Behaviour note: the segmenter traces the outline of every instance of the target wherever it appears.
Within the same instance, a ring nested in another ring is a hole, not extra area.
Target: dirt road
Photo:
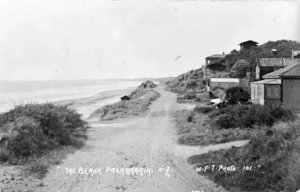
[[[43,185],[34,191],[73,192],[111,192],[118,191],[141,192],[189,192],[196,191],[211,192],[216,191],[220,192],[225,190],[204,177],[200,176],[193,170],[192,166],[187,164],[186,158],[191,155],[207,152],[206,148],[181,146],[176,144],[175,124],[170,113],[180,107],[176,102],[176,95],[172,93],[165,91],[160,87],[156,89],[161,93],[161,97],[152,104],[148,113],[141,117],[115,121],[111,122],[99,122],[91,120],[89,122],[92,127],[89,131],[89,138],[85,147],[72,154],[57,167],[53,167],[47,176],[43,181]],[[133,171],[137,168],[144,173],[143,175],[130,172],[127,175],[124,168]],[[118,168],[119,172],[113,173],[113,168]],[[83,169],[87,169],[85,173]]]

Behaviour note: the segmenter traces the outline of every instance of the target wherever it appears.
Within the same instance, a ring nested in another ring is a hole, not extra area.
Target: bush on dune
[[[123,118],[125,117],[139,115],[146,111],[151,103],[153,101],[159,97],[160,95],[159,93],[149,88],[145,89],[138,88],[138,89],[132,92],[131,95],[131,100],[127,101],[120,101],[114,104],[110,105],[103,106],[102,108],[96,110],[91,114],[90,118],[98,118],[101,120],[113,120],[119,118]]]
[[[263,125],[271,126],[275,123],[280,120],[285,121],[294,120],[296,117],[293,111],[289,109],[286,109],[278,105],[263,105],[265,106],[259,105],[231,105],[227,107],[214,111],[209,115],[212,120],[212,124],[221,129],[234,128],[240,127],[241,128],[253,128],[256,126],[265,126]]]
[[[250,94],[245,90],[241,87],[233,87],[226,90],[226,98],[225,98],[229,103],[234,105],[238,103],[239,102],[247,102],[250,98]]]
[[[211,107],[200,106],[196,106],[193,110],[194,112],[198,112],[206,114],[212,112],[213,110],[213,108]]]
[[[175,114],[177,126],[177,132],[179,136],[178,143],[186,145],[190,145],[194,146],[201,145],[207,145],[212,144],[223,143],[238,140],[249,139],[256,131],[248,129],[228,128],[230,129],[219,129],[211,126],[210,121],[209,114],[216,110],[211,107],[201,105],[197,105],[192,111],[183,110],[185,111],[179,111]]]
[[[80,115],[73,110],[68,109],[66,106],[58,106],[48,103],[45,104],[27,104],[22,106],[18,106],[14,109],[6,113],[0,115],[0,133],[1,141],[0,146],[1,154],[0,160],[9,162],[15,164],[19,164],[32,157],[40,157],[50,151],[65,146],[82,147],[87,127],[87,123],[80,119]]]

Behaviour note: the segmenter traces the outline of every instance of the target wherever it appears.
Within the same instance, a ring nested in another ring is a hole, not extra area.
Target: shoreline
[[[121,96],[129,94],[137,87],[128,87],[130,88],[112,90],[100,92],[92,96],[78,98],[72,99],[61,100],[53,102],[50,102],[56,105],[66,105],[69,107],[68,108],[76,110],[78,113],[82,115],[83,120],[86,120],[95,110],[107,105],[115,103],[119,101]]]
[[[128,94],[129,94],[138,86],[133,86],[135,87],[130,87],[122,89],[109,90],[105,91],[99,92],[91,96],[67,99],[59,100],[55,101],[38,103],[39,104],[47,103],[51,103],[57,105],[66,105],[72,109],[76,110],[76,111],[82,115],[82,116],[84,120],[87,116],[88,114],[88,110],[90,113],[94,112],[89,110],[91,110],[99,108],[105,105],[112,104],[118,101],[121,96]],[[8,110],[0,112],[0,115],[6,113],[15,108],[15,105],[14,107]],[[35,102],[30,102],[28,103],[20,104],[22,105],[29,104]]]

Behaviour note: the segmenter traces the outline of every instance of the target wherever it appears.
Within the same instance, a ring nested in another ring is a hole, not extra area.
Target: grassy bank
[[[0,162],[12,165],[26,165],[26,170],[30,173],[34,173],[41,177],[43,177],[51,164],[58,164],[62,157],[67,153],[83,146],[86,139],[87,122],[82,121],[79,114],[73,110],[68,109],[66,106],[59,106],[48,103],[46,104],[28,104],[16,107],[12,110],[6,113],[0,115],[0,135],[1,139],[0,144]]]
[[[158,98],[160,94],[152,89],[156,87],[157,86],[153,83],[148,81],[142,84],[128,96],[131,98],[128,100],[120,101],[116,103],[111,105],[107,105],[99,109],[98,109],[91,114],[90,118],[98,118],[101,120],[113,120],[119,118],[123,118],[131,116],[136,116],[142,114],[147,111],[151,102]]]
[[[239,148],[232,148],[228,150],[222,150],[201,155],[193,156],[189,158],[189,163],[193,164],[198,168],[207,166],[216,165],[217,168],[213,170],[209,169],[206,171],[199,171],[198,173],[206,176],[223,186],[227,189],[233,191],[264,191],[275,192],[279,191],[294,192],[300,189],[300,129],[299,131],[300,124],[299,120],[294,122],[280,122],[271,127],[265,127],[260,130],[259,134],[252,136],[249,144]],[[218,169],[220,165],[225,166],[233,166],[240,169],[233,171],[226,171]],[[243,170],[243,166],[248,166],[252,170]]]
[[[249,139],[257,134],[261,126],[270,126],[279,121],[287,121],[294,120],[296,117],[293,111],[288,109],[285,109],[279,106],[241,105],[231,105],[225,108],[219,109],[214,109],[211,107],[204,104],[199,104],[191,111],[179,111],[176,115],[177,126],[179,137],[178,142],[182,144],[191,145],[204,145],[229,142],[229,141]]]
[[[232,128],[226,129],[219,129],[213,125],[212,127],[212,122],[209,116],[209,114],[213,112],[213,109],[210,107],[206,107],[199,105],[194,108],[194,109],[190,111],[188,110],[178,111],[175,115],[177,125],[178,141],[180,144],[189,145],[207,145],[212,144],[223,143],[232,141],[237,140],[249,139],[254,132],[249,129],[236,129]]]

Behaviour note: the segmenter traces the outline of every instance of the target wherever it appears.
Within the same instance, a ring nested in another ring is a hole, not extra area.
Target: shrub
[[[196,100],[194,101],[198,102],[202,102],[202,101],[201,97],[196,97]]]
[[[80,115],[76,112],[67,108],[66,106],[58,106],[48,103],[44,104],[28,104],[16,107],[12,110],[6,113],[0,115],[0,132],[2,135],[2,140],[6,142],[6,146],[2,143],[0,147],[5,151],[8,157],[8,161],[11,163],[21,163],[31,157],[39,157],[45,154],[49,151],[59,148],[65,145],[77,147],[82,146],[82,137],[85,137],[87,126],[86,122],[80,119]]]
[[[7,150],[17,158],[19,158],[28,157],[33,155],[40,156],[47,152],[47,150],[50,150],[55,148],[59,145],[58,144],[55,140],[51,140],[43,131],[38,122],[35,120],[31,118],[26,117],[22,117],[22,118],[17,120],[15,125],[11,128],[15,132],[13,136],[12,134],[8,140]]]
[[[223,114],[219,116],[214,120],[214,121],[216,125],[222,128],[226,129],[230,128],[235,127],[235,117],[231,115],[227,114]]]
[[[250,69],[250,65],[249,62],[243,59],[239,59],[241,60],[237,60],[233,67],[232,66],[232,71],[234,71],[234,74],[233,75],[238,78],[242,78],[246,76],[247,69]]]
[[[189,81],[188,81],[186,85],[186,88],[189,89],[194,89],[198,87],[197,81],[193,80]]]
[[[250,98],[250,94],[241,87],[233,87],[226,90],[226,100],[231,104],[237,104],[239,102],[247,102]]]
[[[192,122],[193,120],[193,114],[189,114],[187,117],[187,122]]]
[[[206,114],[212,111],[213,111],[212,107],[208,107],[196,106],[193,111],[196,112],[202,113]]]
[[[183,99],[188,100],[196,99],[196,97],[197,97],[195,93],[188,93],[184,95],[183,98]]]
[[[292,110],[284,108],[278,105],[264,105],[266,106],[258,105],[231,105],[224,108],[219,109],[211,112],[209,116],[212,120],[212,124],[216,125],[219,128],[238,128],[236,127],[245,128],[252,128],[256,126],[271,126],[278,121],[282,120],[283,121],[288,121],[293,120],[296,118],[295,114]]]

